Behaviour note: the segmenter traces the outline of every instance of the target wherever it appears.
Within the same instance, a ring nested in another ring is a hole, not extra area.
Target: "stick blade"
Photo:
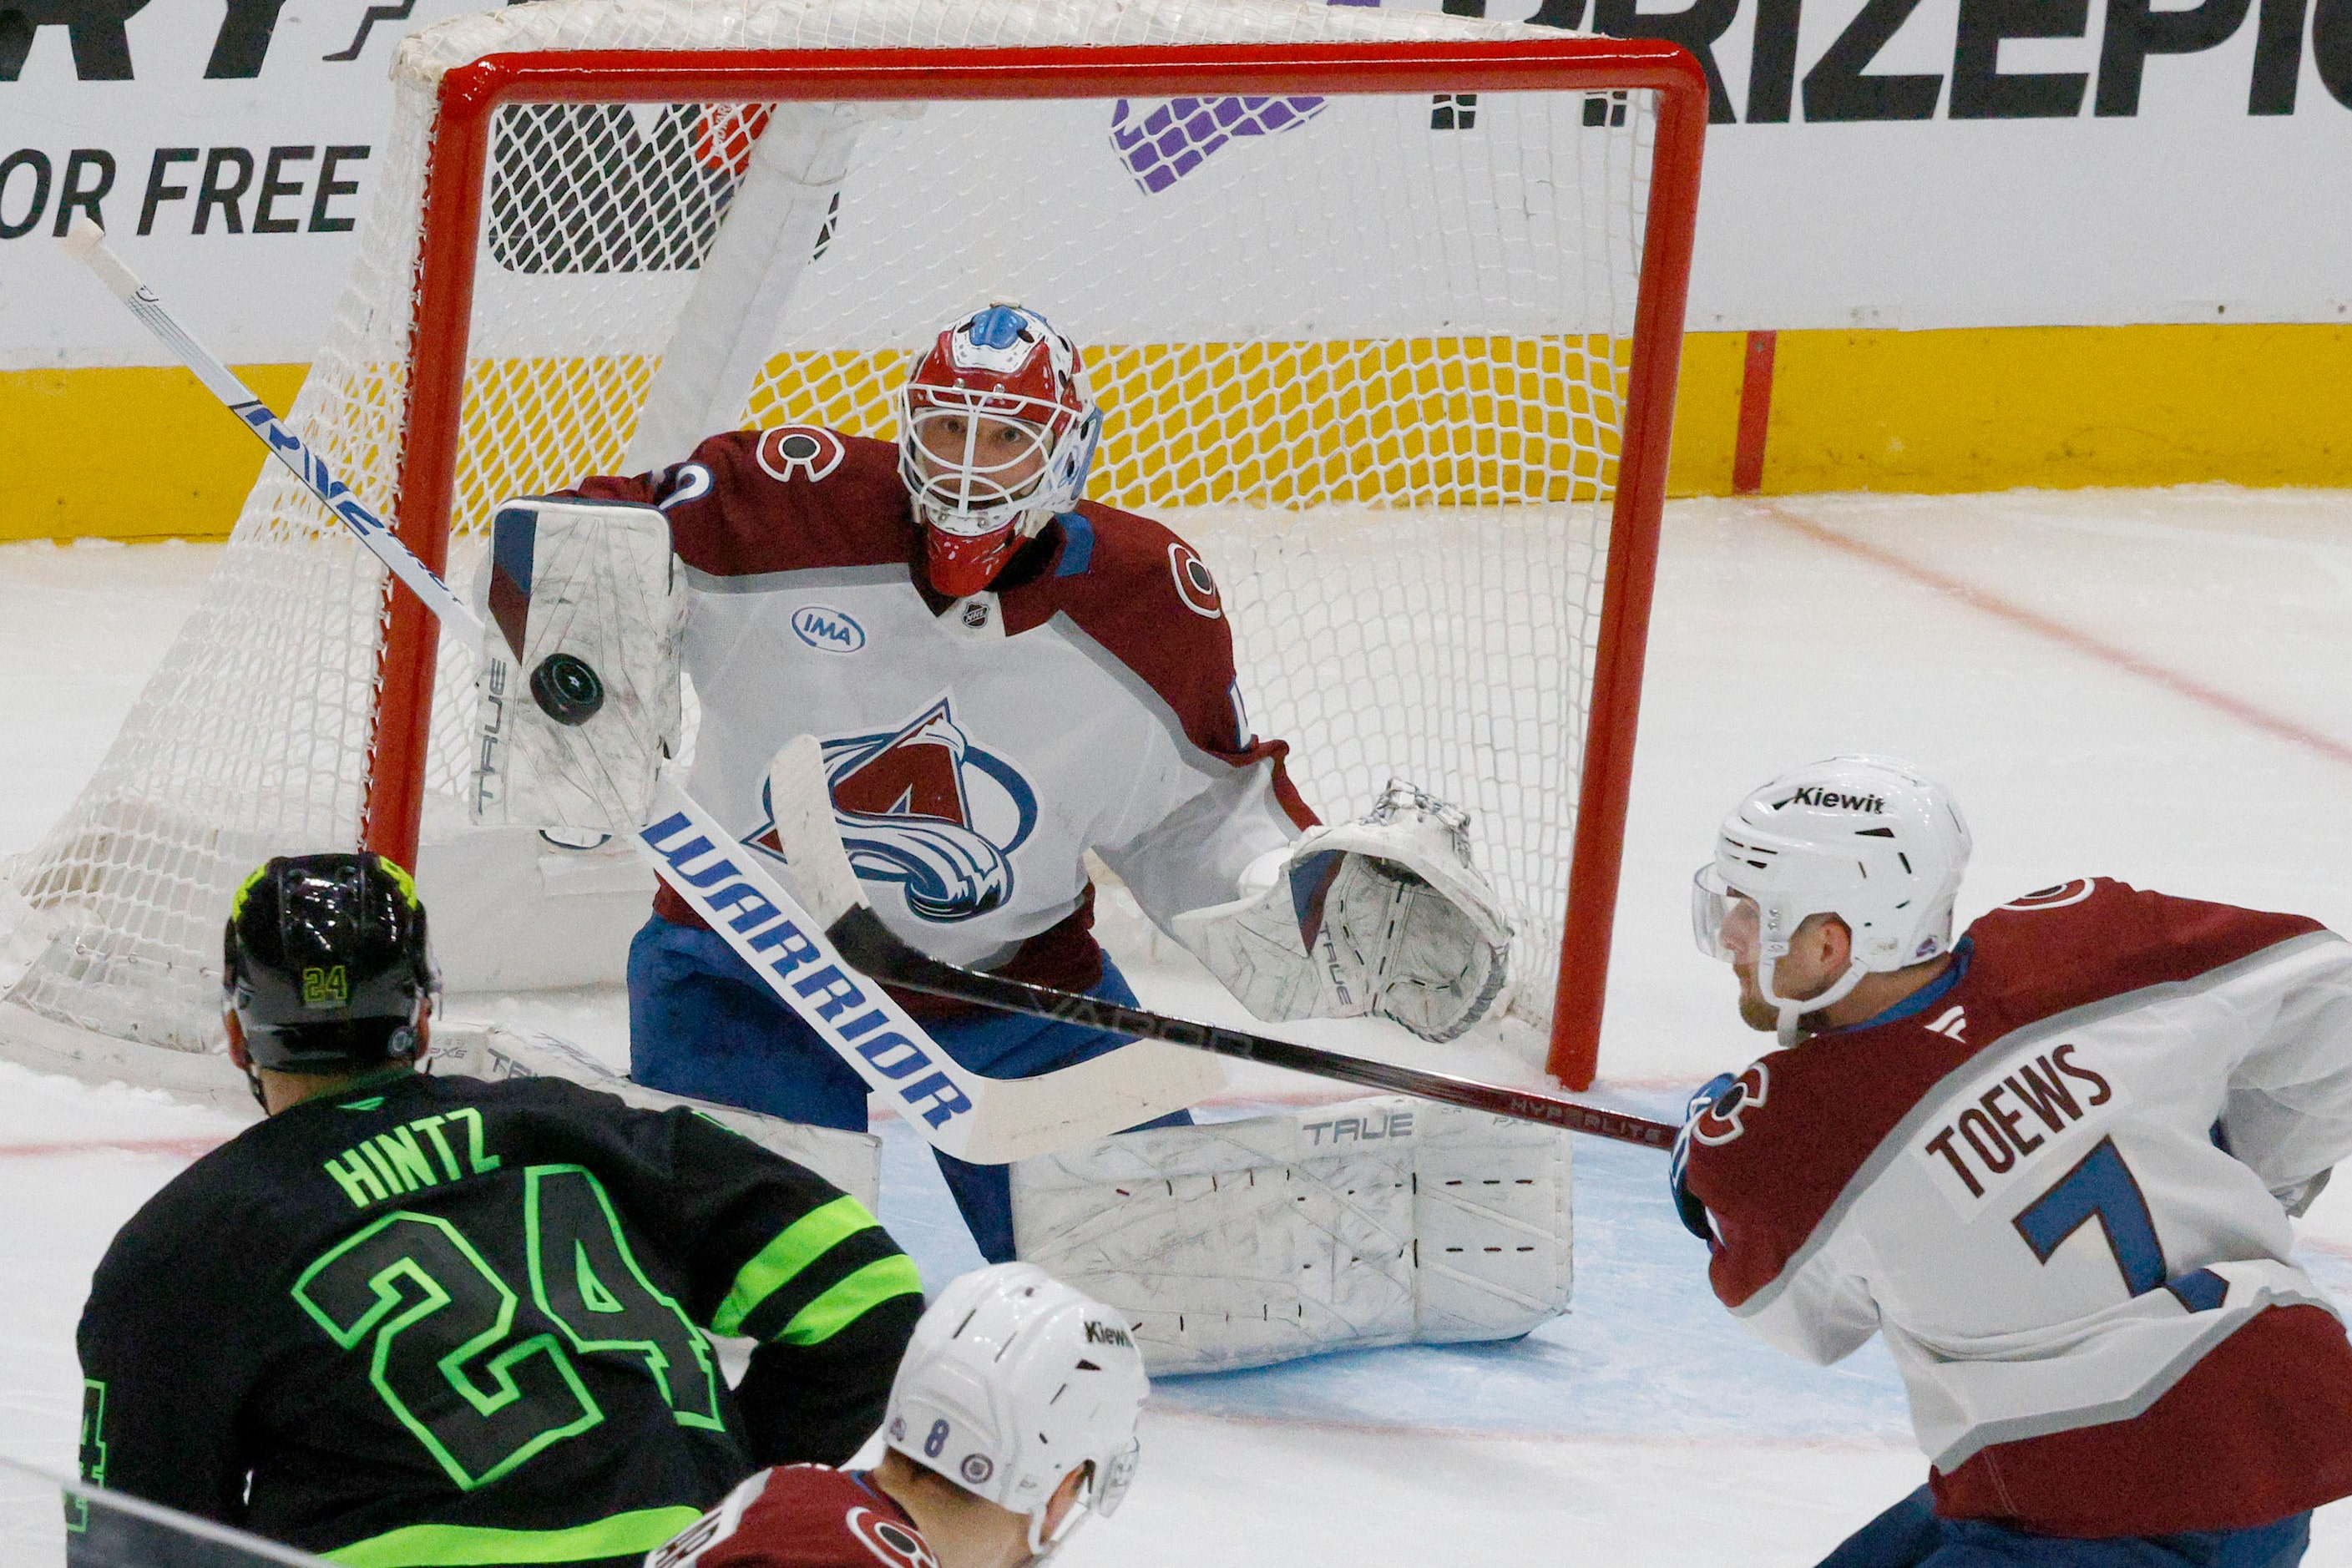
[[[1229,1082],[1225,1064],[1213,1054],[1140,1037],[1103,1054],[1030,1078],[990,1081],[988,1106],[969,1135],[966,1159],[983,1163],[1009,1163],[1063,1151],[1184,1110],[1223,1091]],[[851,910],[827,929],[826,937],[851,965],[884,983],[932,979],[949,983],[940,994],[961,996],[982,1006],[1002,1005],[957,988],[956,981],[985,982],[986,978],[930,960],[892,932],[869,907]]]
[[[969,1139],[964,1159],[979,1163],[1005,1163],[1068,1150],[1199,1104],[1227,1087],[1223,1065],[1213,1056],[1150,1040],[1138,1040],[1099,1056],[1030,1079],[993,1080],[990,1110]]]

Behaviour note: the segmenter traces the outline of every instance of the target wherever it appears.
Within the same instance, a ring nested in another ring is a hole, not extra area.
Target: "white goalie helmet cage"
[[[1694,931],[1702,952],[1730,962],[1738,944],[1727,940],[1726,923],[1739,918],[1742,900],[1753,906],[1760,984],[1766,997],[1787,1010],[1790,1004],[1771,993],[1771,962],[1786,954],[1798,927],[1811,915],[1834,914],[1852,931],[1853,964],[1827,993],[1805,1000],[1806,1010],[1828,1005],[1849,993],[1866,973],[1895,971],[1948,952],[1953,941],[1954,904],[1972,847],[1970,832],[1949,791],[1904,762],[1865,755],[1839,755],[1783,774],[1745,796],[1723,820],[1713,859],[1696,875],[1693,892]]]
[[[1029,1548],[1040,1552],[1064,1539],[1088,1512],[1108,1515],[1117,1509],[1133,1476],[1139,1447],[1135,1428],[1150,1382],[1124,1317],[1031,1264],[1011,1263],[977,1269],[952,1282],[919,1321],[896,1375],[884,1422],[887,1446],[987,1501],[1029,1518]],[[1075,1508],[1049,1540],[1045,1529],[1047,1506],[1066,1476],[1090,1466]]]

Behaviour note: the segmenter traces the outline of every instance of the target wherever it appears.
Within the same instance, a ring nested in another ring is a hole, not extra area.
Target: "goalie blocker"
[[[501,506],[494,516],[490,552],[476,582],[476,601],[485,613],[470,810],[477,823],[607,835],[633,832],[645,819],[661,762],[676,751],[681,719],[680,649],[685,597],[676,579],[667,519],[653,507],[593,500],[522,498]]]

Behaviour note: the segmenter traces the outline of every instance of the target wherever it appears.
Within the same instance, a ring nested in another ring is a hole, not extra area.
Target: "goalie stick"
[[[478,637],[482,626],[476,614],[330,470],[325,462],[272,414],[267,405],[223,363],[185,331],[157,298],[107,247],[103,228],[85,216],[77,216],[62,243],[69,255],[85,264],[231,413],[247,426],[286,468],[294,474],[443,624],[464,626]]]
[[[674,782],[657,787],[650,822],[635,835],[640,849],[658,873],[751,967],[764,984],[934,1148],[976,1163],[1004,1163],[1072,1147],[1192,1105],[1223,1087],[1223,1073],[1213,1061],[1160,1046],[1133,1045],[1029,1079],[997,1079],[973,1072],[955,1061],[878,986],[862,983],[814,919],[765,870],[762,853],[737,840]],[[820,797],[821,829],[803,820],[789,830],[795,837],[819,832],[854,880],[832,828],[830,797]],[[779,816],[793,809],[778,801]]]
[[[981,1163],[1003,1163],[1080,1142],[1189,1105],[1218,1088],[1186,1062],[1145,1079],[1133,1089],[1108,1081],[1122,1074],[1107,1058],[1056,1074],[1052,1085],[1019,1079],[993,1091],[957,1065],[886,996],[891,1030],[864,1042],[869,1052],[886,1039],[899,1042],[910,1055],[890,1054],[879,1070],[832,1021],[832,997],[798,994],[757,953],[745,954],[779,996],[870,1083],[897,1098],[929,1140],[949,1152]],[[320,458],[221,363],[185,331],[150,289],[106,246],[103,229],[85,216],[77,216],[64,243],[267,447],[402,581],[442,624],[466,626],[478,638],[483,624],[471,609],[337,479]],[[656,827],[685,819],[707,826],[711,841],[741,850],[680,791],[668,784],[671,811],[656,810]],[[939,1065],[914,1083],[938,1091],[920,1105],[910,1104],[891,1073],[923,1061]],[[680,883],[673,868],[664,868],[676,887],[743,952],[741,932],[711,913],[702,889]],[[771,881],[759,884],[786,909],[794,907]],[[638,837],[660,868],[664,861],[643,828]]]
[[[1089,996],[1021,983],[947,963],[921,953],[886,927],[866,900],[836,833],[819,742],[803,735],[780,751],[769,775],[769,802],[780,847],[829,945],[859,970],[887,984],[948,998],[1135,1036],[1139,1037],[1653,1148],[1670,1150],[1679,1131],[1675,1126],[1544,1094],[1400,1066],[1135,1008]],[[1129,1047],[1089,1063],[1025,1080],[979,1080],[991,1086],[1045,1085],[1084,1068],[1108,1064],[1138,1047]]]

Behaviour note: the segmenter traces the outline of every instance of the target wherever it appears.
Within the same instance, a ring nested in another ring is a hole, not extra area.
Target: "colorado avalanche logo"
[[[859,1506],[850,1508],[843,1521],[849,1533],[878,1561],[891,1568],[939,1568],[938,1560],[919,1535],[895,1521],[882,1517],[874,1510]]]
[[[1749,1065],[1738,1079],[1692,1120],[1692,1133],[1699,1142],[1717,1147],[1735,1140],[1744,1133],[1744,1114],[1749,1110],[1765,1106],[1769,1097],[1769,1069],[1762,1060]]]
[[[2069,907],[2087,900],[2095,889],[2093,879],[2078,879],[2039,889],[2026,894],[2002,907],[2006,910],[2029,911]]]
[[[1010,899],[1014,879],[1011,858],[1035,827],[1037,809],[1034,793],[1011,763],[971,744],[954,719],[950,699],[943,695],[899,731],[824,742],[828,784],[845,847],[861,879],[902,883],[909,910],[923,919],[945,923],[965,920],[999,909]]]

